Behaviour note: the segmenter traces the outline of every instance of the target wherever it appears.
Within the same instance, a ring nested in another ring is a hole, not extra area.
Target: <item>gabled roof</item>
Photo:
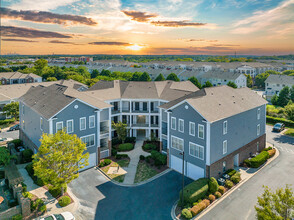
[[[24,79],[29,77],[36,78],[40,78],[42,77],[32,73],[26,74],[25,74],[18,72],[1,72],[0,74],[0,78],[13,79]]]
[[[268,102],[253,91],[248,88],[244,88],[234,89],[228,86],[218,86],[216,87],[204,88],[189,95],[178,99],[160,106],[160,108],[171,109],[178,104],[184,101],[188,103],[200,114],[207,120],[211,122],[217,121],[249,110],[266,104]]]
[[[294,76],[283,75],[279,75],[271,74],[265,81],[265,83],[272,83],[279,84],[294,85]]]
[[[241,73],[237,73],[228,71],[222,71],[219,70],[215,71],[209,71],[205,73],[200,76],[199,77],[199,78],[212,79],[220,79],[233,80],[233,81],[237,79],[237,78],[241,76],[239,75],[245,75]]]

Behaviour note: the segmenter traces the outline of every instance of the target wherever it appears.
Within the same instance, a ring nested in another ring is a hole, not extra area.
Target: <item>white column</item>
[[[53,134],[53,119],[49,119],[49,134]]]
[[[130,113],[132,113],[133,104],[131,100],[130,103]]]
[[[122,112],[122,100],[120,100],[120,111],[118,112]]]
[[[206,153],[206,165],[208,165],[209,167],[210,163],[210,138],[211,140],[210,125],[211,125],[210,122],[207,121],[206,124],[206,149],[205,147]]]
[[[151,102],[149,100],[148,103],[149,113],[151,113]]]
[[[111,124],[112,123],[111,118],[111,108],[109,108],[109,140],[111,140],[112,139],[111,134],[112,127]]]
[[[159,113],[160,112],[158,123],[159,121],[159,135],[161,143],[162,141],[162,109],[159,109]]]
[[[170,112],[167,111],[167,147],[169,150],[170,146],[169,148],[170,144]]]
[[[100,110],[98,110],[97,112],[96,110],[97,120],[97,124],[96,122],[97,126],[97,146],[100,147]]]

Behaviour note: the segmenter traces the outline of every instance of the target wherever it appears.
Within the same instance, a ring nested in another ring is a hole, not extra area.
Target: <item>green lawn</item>
[[[121,167],[127,167],[129,164],[129,160],[128,159],[125,159],[117,161],[117,164]]]
[[[139,162],[136,173],[134,183],[138,183],[146,180],[154,176],[159,173],[158,171],[153,168],[148,164],[144,162]]]
[[[289,128],[284,134],[291,136],[293,136],[294,138],[294,129],[293,128]]]

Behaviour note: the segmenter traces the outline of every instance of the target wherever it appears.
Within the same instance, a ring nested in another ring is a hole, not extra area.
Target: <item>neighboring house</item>
[[[167,145],[168,164],[173,169],[182,172],[182,157],[181,153],[184,152],[184,161],[185,175],[193,179],[212,176],[218,177],[225,171],[239,165],[252,154],[262,150],[265,146],[266,140],[266,101],[254,92],[247,88],[234,89],[227,86],[220,86],[202,89],[191,94],[160,106],[162,118],[162,127],[167,128],[162,133],[160,140]]]
[[[271,100],[272,96],[276,94],[277,95],[279,95],[279,93],[283,88],[287,86],[290,88],[294,85],[294,76],[282,75],[277,75],[271,74],[273,75],[269,75],[269,76],[265,81],[265,92],[266,98],[267,100]]]
[[[32,73],[28,74],[24,74],[19,72],[2,72],[0,75],[1,85],[21,84],[27,83],[42,82],[42,77],[41,77],[37,75]]]

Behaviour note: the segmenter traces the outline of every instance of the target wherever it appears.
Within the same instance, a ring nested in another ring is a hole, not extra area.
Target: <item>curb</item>
[[[278,157],[280,153],[278,149],[275,146],[276,152],[275,156],[271,158],[264,164],[255,171],[249,178],[242,180],[236,185],[228,191],[221,197],[213,203],[207,207],[204,211],[192,218],[191,219],[191,220],[195,220],[201,218],[219,203],[229,196],[232,193],[241,186],[245,183],[260,171],[269,164],[273,161]],[[171,215],[172,219],[178,220],[178,218],[176,216],[174,211],[175,211],[177,203],[180,200],[176,200],[178,201],[173,205],[172,210],[173,214],[172,212]],[[272,145],[271,142],[270,144]],[[268,141],[267,143],[269,143]]]

